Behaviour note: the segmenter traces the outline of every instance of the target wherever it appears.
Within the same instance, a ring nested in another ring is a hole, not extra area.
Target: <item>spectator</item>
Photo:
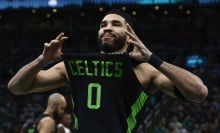
[[[58,93],[54,93],[49,96],[47,106],[44,112],[39,116],[34,124],[34,129],[35,133],[55,133],[57,132],[57,128],[56,121],[63,112],[64,114],[64,111],[66,107],[66,101],[63,95],[62,95]]]
[[[167,122],[166,117],[162,116],[159,121],[158,125],[155,127],[154,132],[155,133],[169,133],[169,130],[165,127],[167,126],[166,123]]]
[[[69,113],[65,113],[61,115],[61,120],[59,124],[58,125],[58,132],[61,133],[71,133],[71,129],[72,119],[71,115]]]

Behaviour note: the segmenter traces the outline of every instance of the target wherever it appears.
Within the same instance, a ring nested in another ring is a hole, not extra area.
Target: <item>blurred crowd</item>
[[[165,113],[160,119],[158,123],[154,129],[154,133],[220,133],[220,97],[219,86],[209,86],[210,88],[209,97],[203,103],[199,104],[186,103],[181,101],[173,101],[173,103],[168,112]]]
[[[220,41],[218,31],[220,28],[217,24],[218,20],[216,17],[218,10],[208,8],[207,10],[202,8],[196,9],[189,7],[182,7],[185,11],[189,10],[192,14],[183,14],[177,15],[180,11],[175,11],[174,7],[165,7],[160,10],[168,10],[168,15],[158,12],[156,14],[152,7],[147,7],[148,9],[141,8],[136,10],[136,14],[134,17],[137,33],[145,44],[155,53],[162,58],[181,67],[185,67],[185,59],[187,55],[194,54],[200,54],[206,56],[208,59],[205,66],[198,66],[195,68],[186,68],[202,78],[209,89],[209,96],[203,103],[199,104],[186,103],[178,100],[172,100],[172,104],[166,113],[162,115],[160,120],[156,124],[154,128],[154,133],[220,133],[220,83],[219,85],[220,71],[219,59]],[[0,95],[0,133],[18,133],[22,125],[26,122],[35,118],[38,114],[42,112],[48,93],[31,94],[20,96],[16,96],[10,93],[7,89],[7,84],[12,75],[23,65],[38,56],[42,51],[44,42],[48,42],[61,32],[65,32],[69,39],[63,46],[63,51],[68,52],[98,52],[98,46],[96,38],[98,24],[103,14],[91,7],[83,9],[73,8],[72,10],[68,8],[60,10],[56,13],[52,13],[50,9],[35,10],[35,14],[31,9],[28,10],[24,9],[16,11],[10,10],[3,11],[0,15]],[[65,88],[64,95],[68,94],[68,89]],[[67,110],[71,113],[71,108]]]

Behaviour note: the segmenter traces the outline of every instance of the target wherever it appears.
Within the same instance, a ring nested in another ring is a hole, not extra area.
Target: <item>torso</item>
[[[100,133],[126,133],[124,132],[132,133],[136,130],[138,123],[143,116],[142,115],[144,107],[149,96],[144,92],[143,87],[140,83],[144,84],[147,80],[142,80],[142,76],[145,74],[139,74],[141,73],[140,69],[144,69],[142,65],[139,65],[134,68],[135,72],[131,70],[133,69],[130,63],[126,61],[121,69],[124,74],[120,77],[107,77],[102,75],[94,76],[86,76],[82,73],[83,76],[78,76],[73,79],[69,79],[72,84],[71,88],[73,88],[74,105],[74,112],[78,118],[79,128],[79,133],[93,132]],[[113,71],[109,69],[110,74],[114,74],[114,70]],[[120,57],[116,57],[119,58],[116,62],[120,62]],[[89,70],[88,75],[93,69]],[[72,69],[76,70],[77,68],[73,67]],[[140,76],[137,79],[136,75]],[[114,60],[114,58],[107,60]],[[91,61],[92,59],[86,60]],[[112,67],[111,69],[116,68]]]
[[[154,73],[156,72],[154,68],[150,65],[147,63],[142,63],[137,65],[133,68],[133,69],[136,76],[142,86],[144,87],[145,91],[150,92],[148,93],[153,93],[156,91],[154,90],[153,89],[149,87]],[[63,74],[64,76],[65,74],[66,84],[69,84],[69,78],[65,68],[64,62],[63,63],[62,61],[60,66]]]

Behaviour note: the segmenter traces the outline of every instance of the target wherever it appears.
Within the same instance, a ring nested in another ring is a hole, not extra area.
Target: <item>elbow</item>
[[[16,87],[9,83],[8,85],[8,89],[11,93],[15,95],[19,95]]]
[[[201,94],[201,98],[200,102],[202,102],[208,97],[209,91],[208,93],[208,88],[204,85],[205,86],[201,89],[201,93],[199,94]]]
[[[19,87],[18,87],[12,83],[10,81],[7,86],[9,91],[13,94],[16,95],[21,95],[24,94],[20,91]]]
[[[208,89],[205,85],[201,85],[203,86],[198,87],[194,101],[196,103],[201,103],[206,100],[206,99],[208,95]]]

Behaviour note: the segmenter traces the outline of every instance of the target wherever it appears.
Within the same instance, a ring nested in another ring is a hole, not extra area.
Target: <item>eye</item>
[[[113,21],[112,24],[114,26],[122,26],[122,23],[119,21]]]
[[[105,21],[104,23],[103,21],[100,25],[100,28],[107,26],[106,25]]]

